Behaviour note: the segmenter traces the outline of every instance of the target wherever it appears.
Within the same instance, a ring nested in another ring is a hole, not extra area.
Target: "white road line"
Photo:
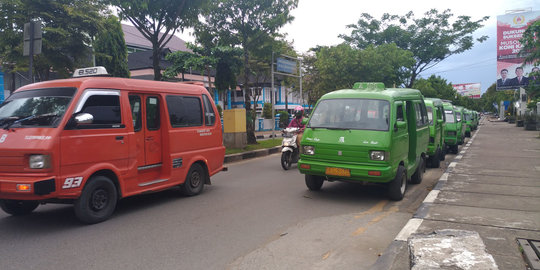
[[[407,241],[407,240],[412,233],[416,232],[416,231],[419,227],[423,221],[423,219],[413,218],[412,217],[402,229],[396,237],[395,240],[400,241]]]
[[[433,203],[436,199],[440,192],[440,190],[432,190],[426,197],[423,202],[424,203]]]

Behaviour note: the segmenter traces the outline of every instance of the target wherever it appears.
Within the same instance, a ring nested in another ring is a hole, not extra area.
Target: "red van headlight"
[[[40,154],[38,155],[30,155],[29,158],[29,167],[32,169],[46,169],[50,168],[51,164],[51,160],[50,155],[44,155]]]

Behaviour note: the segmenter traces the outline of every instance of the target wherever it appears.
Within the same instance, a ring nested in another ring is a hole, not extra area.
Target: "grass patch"
[[[282,139],[267,139],[269,140],[264,140],[260,141],[256,144],[250,144],[243,148],[226,148],[226,152],[225,153],[226,155],[233,154],[250,151],[261,149],[271,148],[277,146],[281,145]]]

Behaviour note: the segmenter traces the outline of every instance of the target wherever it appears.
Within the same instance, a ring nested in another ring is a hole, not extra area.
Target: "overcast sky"
[[[496,16],[505,14],[508,10],[525,9],[540,10],[540,0],[493,0],[489,1],[467,0],[440,1],[426,0],[386,0],[370,1],[348,0],[299,0],[299,6],[291,12],[295,18],[293,22],[283,27],[282,32],[287,34],[287,40],[294,41],[295,49],[300,52],[304,52],[317,45],[336,45],[344,41],[337,37],[341,34],[350,34],[350,30],[345,25],[355,24],[363,13],[367,13],[378,19],[385,13],[402,15],[412,10],[417,18],[433,7],[439,10],[450,9],[455,16],[462,15],[471,16],[474,21],[486,16],[490,16],[489,20],[485,22],[485,26],[476,32],[474,36],[488,35],[489,39],[482,43],[475,44],[473,49],[460,55],[452,56],[433,68],[423,73],[422,77],[426,78],[434,73],[455,84],[464,83],[481,83],[482,92],[486,91],[489,86],[496,81]]]
[[[292,41],[296,50],[301,53],[306,51],[318,45],[336,45],[344,41],[337,36],[341,34],[351,34],[346,25],[355,24],[363,13],[367,13],[378,19],[385,13],[402,15],[412,10],[418,18],[430,9],[435,8],[441,12],[445,9],[450,9],[455,16],[464,15],[471,16],[474,21],[486,16],[490,16],[489,20],[485,22],[485,26],[477,31],[474,36],[488,35],[489,39],[480,44],[476,44],[472,49],[460,55],[452,56],[433,68],[421,74],[425,79],[434,73],[455,84],[466,83],[481,83],[482,92],[486,91],[489,86],[496,81],[496,16],[503,15],[508,11],[519,9],[540,10],[540,0],[461,0],[445,1],[423,0],[378,0],[372,1],[350,0],[299,0],[299,6],[291,12],[295,18],[293,22],[281,28],[281,33],[287,33],[287,40]],[[188,37],[182,37],[186,40],[192,40]]]

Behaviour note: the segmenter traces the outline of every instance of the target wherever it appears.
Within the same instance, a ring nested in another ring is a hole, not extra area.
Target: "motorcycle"
[[[296,127],[291,127],[283,129],[282,134],[283,138],[282,143],[282,147],[281,164],[284,170],[290,169],[291,165],[298,162],[299,158],[299,151],[297,141],[297,136],[300,129]]]

